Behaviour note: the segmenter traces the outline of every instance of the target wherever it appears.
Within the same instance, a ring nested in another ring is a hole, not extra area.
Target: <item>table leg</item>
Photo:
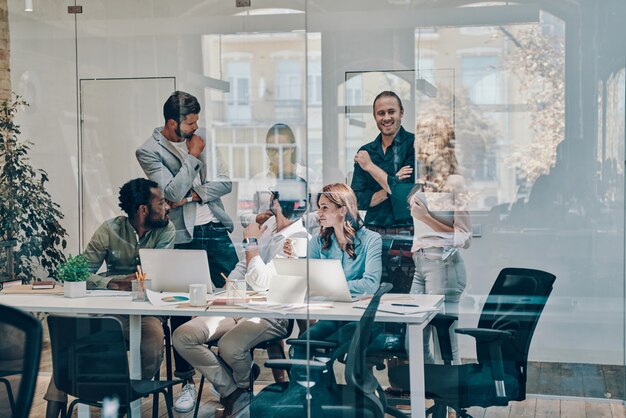
[[[129,322],[129,337],[130,357],[129,370],[131,379],[141,379],[141,356],[140,352],[141,332],[141,315],[130,315]],[[141,417],[141,399],[138,400],[131,403],[131,411],[133,417]]]
[[[423,341],[423,326],[420,324],[407,324],[408,332],[409,346],[408,348],[410,361],[409,366],[410,373],[411,413],[411,418],[425,418],[425,391]]]

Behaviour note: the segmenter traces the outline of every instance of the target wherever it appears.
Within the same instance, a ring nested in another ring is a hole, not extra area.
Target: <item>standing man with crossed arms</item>
[[[380,133],[373,141],[361,147],[355,156],[354,173],[351,186],[357,196],[358,209],[367,211],[364,221],[365,227],[382,235],[382,262],[383,268],[381,281],[392,283],[396,292],[408,291],[411,286],[414,268],[412,259],[392,256],[391,249],[394,242],[401,245],[402,239],[398,239],[398,235],[405,235],[404,244],[410,248],[412,237],[414,232],[412,218],[395,219],[390,196],[394,191],[394,186],[399,183],[415,183],[415,152],[414,148],[415,136],[400,125],[404,110],[401,100],[394,91],[383,91],[376,96],[373,103],[373,115]],[[388,367],[390,368],[398,362],[389,359]],[[406,200],[406,195],[399,198]]]
[[[406,131],[401,125],[401,121],[404,111],[400,98],[393,91],[384,91],[377,95],[373,103],[373,115],[380,133],[373,141],[361,147],[354,158],[354,171],[351,186],[356,195],[359,209],[367,211],[364,221],[366,227],[380,233],[383,237],[390,234],[395,235],[402,231],[411,231],[412,222],[410,218],[403,220],[396,220],[393,215],[390,199],[392,192],[393,186],[399,182],[414,182],[415,153],[414,148],[414,134]]]
[[[172,93],[163,106],[164,126],[155,128],[152,135],[136,152],[137,159],[146,175],[162,188],[171,208],[170,217],[176,228],[175,248],[184,249],[202,249],[207,252],[212,282],[215,287],[223,287],[225,282],[221,276],[223,272],[230,272],[239,261],[229,234],[233,229],[233,222],[225,211],[221,198],[231,192],[232,187],[227,168],[222,162],[219,153],[212,155],[208,152],[212,148],[204,130],[198,130],[198,123],[201,106],[194,96],[185,92],[177,91]],[[174,406],[178,412],[187,412],[193,409],[196,392],[192,377],[195,371],[175,350],[176,376],[187,382]],[[172,332],[190,317],[171,317]]]
[[[380,133],[373,141],[361,147],[354,157],[354,172],[351,186],[357,198],[358,209],[367,211],[364,220],[364,225],[369,229],[379,233],[383,238],[382,258],[384,267],[381,281],[393,283],[395,291],[409,291],[411,282],[413,263],[408,257],[404,260],[391,254],[392,244],[397,249],[405,244],[407,252],[410,248],[413,231],[412,220],[407,212],[405,219],[398,219],[391,203],[392,194],[404,194],[404,196],[393,196],[395,200],[406,201],[408,190],[395,187],[401,183],[414,183],[415,154],[414,147],[414,134],[406,131],[400,124],[404,111],[400,98],[393,91],[383,91],[377,95],[373,103],[373,115]]]

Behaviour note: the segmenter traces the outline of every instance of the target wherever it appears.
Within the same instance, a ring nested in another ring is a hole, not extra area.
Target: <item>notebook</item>
[[[352,302],[354,300],[351,296],[342,266],[340,260],[322,259],[295,259],[285,258],[283,259],[275,258],[273,262],[277,272],[280,275],[308,277],[309,293],[310,301]]]
[[[213,293],[213,288],[210,275],[208,259],[205,250],[160,249],[139,249],[139,255],[143,271],[151,281],[151,290],[158,292],[189,292],[189,284],[206,284],[208,294]]]

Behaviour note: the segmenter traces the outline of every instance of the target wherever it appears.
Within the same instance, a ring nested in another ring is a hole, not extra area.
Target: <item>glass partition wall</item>
[[[25,12],[22,0],[8,0],[11,88],[31,105],[17,116],[24,137],[33,141],[32,162],[49,173],[51,193],[64,211],[70,254],[82,251],[101,222],[121,214],[117,203],[119,187],[129,179],[145,176],[134,154],[163,122],[162,105],[172,92],[179,89],[195,96],[202,106],[198,125],[207,135],[208,179],[216,180],[220,161],[228,170],[233,189],[220,198],[235,227],[229,234],[241,261],[247,258],[241,243],[248,224],[260,221],[256,215],[273,209],[270,191],[291,202],[315,241],[319,230],[318,193],[330,183],[355,184],[355,154],[383,130],[373,115],[373,100],[381,91],[394,91],[402,101],[401,127],[423,141],[422,123],[437,118],[450,122],[456,173],[464,176],[464,209],[470,219],[466,243],[450,247],[464,259],[466,282],[458,302],[459,327],[474,327],[499,270],[509,266],[545,270],[556,275],[555,286],[535,330],[529,354],[527,393],[541,396],[528,408],[551,408],[567,396],[624,402],[626,351],[624,212],[624,179],[626,39],[626,6],[621,0],[525,1],[416,0],[292,1],[252,0],[250,7],[236,7],[236,1],[83,0],[81,13],[69,14],[67,0],[35,1],[33,12]],[[419,291],[413,280],[415,243],[410,211],[401,231],[382,237],[382,280],[393,283],[396,291]],[[414,183],[419,183],[428,165],[428,149],[415,146]],[[473,362],[477,355],[473,339],[459,337],[460,361]],[[402,361],[388,361],[385,369],[374,373],[383,388],[389,385],[387,371]],[[616,412],[615,403],[605,402],[593,407]],[[298,177],[307,181],[307,192],[293,185]],[[342,364],[335,366],[339,383],[343,381]],[[368,216],[360,201],[360,217]],[[308,192],[311,205],[302,206]]]

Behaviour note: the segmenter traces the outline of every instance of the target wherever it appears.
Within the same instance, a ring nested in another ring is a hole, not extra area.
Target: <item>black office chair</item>
[[[277,337],[262,342],[251,348],[250,353],[252,357],[255,350],[259,349],[268,351],[268,356],[276,352],[281,359],[286,359],[283,343],[284,339],[283,337]],[[202,395],[205,379],[204,375],[201,375],[200,385],[198,391],[196,403],[194,411],[194,418],[197,418],[199,410],[200,400]],[[249,391],[253,391],[254,387],[254,383],[260,372],[258,365],[253,362],[250,376],[249,387]],[[289,320],[287,328],[287,336],[291,335],[294,325],[294,320]],[[219,340],[207,342],[208,348],[217,347]],[[278,374],[274,374],[275,380]]]
[[[0,357],[0,380],[6,387],[12,418],[25,418],[29,415],[39,369],[42,340],[42,329],[40,321],[30,313],[8,306],[0,305],[0,325],[2,329],[2,335],[4,346],[3,351],[10,355],[10,358]],[[9,376],[20,376],[17,399],[15,399],[11,386]],[[7,335],[13,335],[14,339],[7,344]]]
[[[441,365],[429,364],[425,365],[425,386],[426,398],[435,400],[435,404],[426,412],[435,418],[446,417],[446,406],[456,410],[459,417],[471,417],[465,410],[470,407],[506,406],[511,401],[523,401],[526,396],[527,360],[530,344],[535,328],[552,289],[556,276],[543,271],[520,268],[505,268],[499,274],[483,307],[477,328],[458,328],[456,332],[474,337],[476,341],[477,362],[463,365]],[[408,365],[404,365],[390,371],[390,380],[404,387],[409,387],[409,378]]]
[[[166,389],[179,382],[170,380],[164,381],[131,379],[129,374],[126,342],[123,333],[121,324],[118,319],[111,317],[95,317],[49,316],[48,321],[50,331],[54,381],[58,389],[77,398],[69,404],[67,416],[71,416],[73,409],[78,402],[92,406],[102,407],[102,400],[106,397],[117,397],[121,406],[121,413],[131,415],[130,406],[132,402],[145,396],[163,394],[166,402],[168,417],[173,418],[171,398],[167,396]]]
[[[249,416],[278,417],[305,417],[310,403],[311,417],[370,417],[374,418],[383,417],[386,405],[384,393],[373,373],[373,366],[368,360],[366,353],[373,336],[371,331],[378,306],[382,295],[390,291],[393,286],[384,282],[373,297],[360,320],[356,325],[354,334],[350,342],[329,347],[335,343],[309,340],[312,350],[333,348],[329,362],[345,354],[345,373],[346,385],[313,384],[312,376],[328,373],[329,363],[317,360],[268,360],[266,366],[291,370],[290,382],[272,384],[265,388],[253,399],[248,411],[244,410],[243,415],[249,412]],[[309,373],[307,378],[307,368]]]

